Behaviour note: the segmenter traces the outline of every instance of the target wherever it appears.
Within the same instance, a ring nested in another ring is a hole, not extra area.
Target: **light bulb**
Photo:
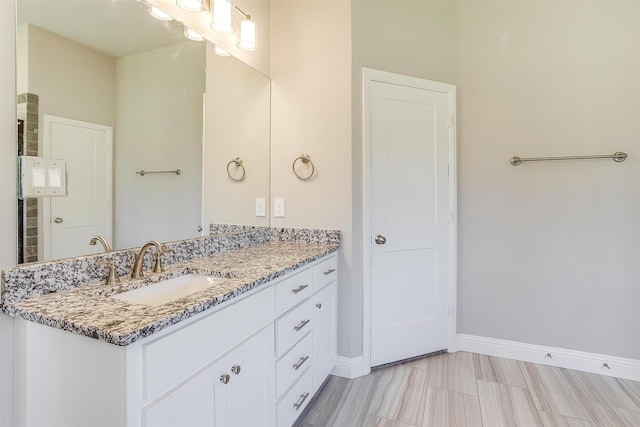
[[[249,18],[247,18],[240,21],[240,39],[237,45],[241,49],[247,51],[251,51],[256,50],[256,23]]]
[[[187,11],[192,12],[199,12],[203,10],[204,8],[203,1],[201,0],[177,0],[177,5],[181,8]]]
[[[211,27],[214,31],[225,34],[229,34],[234,32],[234,27],[232,21],[232,7],[231,3],[227,0],[215,0],[213,5],[212,20]]]
[[[203,41],[204,37],[197,32],[188,27],[184,27],[184,35],[189,39],[195,41]]]
[[[170,21],[174,19],[169,15],[153,5],[150,5],[148,11],[151,16],[159,20],[164,21]]]

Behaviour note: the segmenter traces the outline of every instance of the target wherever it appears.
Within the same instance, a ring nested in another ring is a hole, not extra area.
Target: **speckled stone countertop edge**
[[[54,302],[57,295],[51,294],[6,305],[4,310],[7,315],[85,336],[119,346],[127,346],[149,336],[255,289],[313,262],[338,250],[338,245],[280,242],[279,246],[295,248],[313,247],[313,254],[286,264],[287,265],[256,277],[241,277],[229,279],[234,287],[214,296],[201,298],[197,300],[183,298],[166,305],[174,309],[165,316],[154,314],[156,307],[150,308],[144,317],[150,317],[148,322],[140,321],[125,332],[119,332],[108,327],[97,327],[90,322],[47,314],[38,308],[38,301],[47,298]],[[186,263],[181,274],[189,272],[214,271],[204,266],[209,261],[221,257],[244,253],[261,245],[255,247],[240,249]],[[63,292],[68,295],[74,295],[77,300],[87,297],[86,303],[90,304],[98,298],[108,299],[108,296],[99,296],[95,293],[88,297],[87,289],[74,289]],[[111,324],[118,324],[123,321],[118,318],[118,314],[111,314],[115,320]],[[114,304],[113,311],[120,312],[121,307]],[[252,261],[261,262],[258,258],[252,257]],[[116,302],[111,298],[109,304]],[[120,302],[126,306],[127,302]]]

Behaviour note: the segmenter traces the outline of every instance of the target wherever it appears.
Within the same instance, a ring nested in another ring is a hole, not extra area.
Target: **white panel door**
[[[231,352],[227,357],[227,367],[230,377],[228,384],[217,383],[217,388],[226,388],[227,398],[226,406],[227,412],[227,427],[236,427],[271,426],[275,425],[275,409],[276,393],[275,382],[274,333],[273,326],[269,326]]]
[[[226,426],[226,407],[221,409],[222,414],[218,413],[216,401],[226,402],[226,390],[217,386],[220,381],[219,373],[225,371],[226,361],[224,359],[217,362],[194,378],[143,410],[142,427],[207,427]]]
[[[44,137],[45,157],[63,159],[67,161],[68,178],[68,196],[45,198],[44,220],[44,237],[45,259],[56,259],[101,252],[105,250],[99,245],[88,245],[93,236],[102,235],[112,245],[112,128],[105,126],[57,117],[44,115],[45,131]]]
[[[449,94],[441,92],[383,82],[373,81],[369,87],[370,113],[371,177],[371,367],[421,355],[446,348],[448,335],[449,216]]]

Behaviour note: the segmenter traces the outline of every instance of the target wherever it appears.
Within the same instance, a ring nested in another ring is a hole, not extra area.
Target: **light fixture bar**
[[[233,5],[235,11],[236,11],[241,15],[242,15],[244,19],[251,19],[250,15],[247,14],[243,11],[236,5]]]

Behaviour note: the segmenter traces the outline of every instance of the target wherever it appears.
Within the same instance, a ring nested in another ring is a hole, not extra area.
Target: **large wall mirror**
[[[135,247],[149,240],[171,241],[209,234],[210,224],[269,226],[269,173],[270,79],[234,57],[217,56],[211,43],[186,40],[182,26],[175,21],[165,22],[152,18],[143,2],[132,0],[17,0],[18,21],[17,50],[18,154],[65,159],[68,165],[68,196],[29,198],[19,202],[19,262],[44,261],[105,251],[100,240],[91,245],[92,237],[100,235],[114,250]],[[255,210],[263,198],[266,204],[265,216]]]

